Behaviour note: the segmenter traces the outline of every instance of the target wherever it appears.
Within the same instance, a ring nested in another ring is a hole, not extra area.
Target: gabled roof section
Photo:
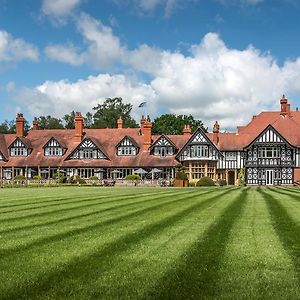
[[[116,146],[117,147],[119,147],[124,140],[126,139],[130,140],[133,145],[137,148],[140,148],[137,142],[131,137],[127,135],[125,136],[120,140]]]
[[[67,156],[65,160],[66,160],[70,159],[72,155],[84,145],[87,144],[87,147],[84,148],[93,148],[93,147],[98,149],[98,150],[102,152],[102,154],[107,158],[105,159],[109,159],[109,158],[104,149],[100,143],[96,138],[89,136],[85,136],[85,138],[81,141],[79,145],[77,145],[75,149]]]
[[[24,137],[16,137],[16,139],[10,144],[8,148],[11,148],[14,144],[17,141],[21,141],[25,147],[29,149],[33,149],[33,147],[29,139],[28,139]]]
[[[184,152],[185,148],[189,145],[193,145],[202,144],[211,145],[217,152],[222,157],[223,155],[216,146],[209,138],[201,127],[197,127],[199,128],[194,132],[190,138],[184,145],[177,154],[176,157],[177,158]]]
[[[54,140],[55,141],[59,144],[62,149],[67,149],[67,148],[66,144],[62,141],[60,139],[60,141],[56,138],[55,137],[51,137],[46,144],[44,144],[43,148],[46,148],[49,144],[50,142]]]
[[[155,146],[159,146],[159,143],[164,139],[172,146],[177,150],[178,148],[171,139],[167,136],[163,134],[162,135],[158,137],[154,143],[153,143],[149,149],[151,151]]]
[[[282,134],[280,133],[270,124],[271,125],[269,125],[247,145],[243,148],[245,149],[251,146],[255,143],[284,143],[288,144],[292,147],[294,147],[294,145],[284,138]]]

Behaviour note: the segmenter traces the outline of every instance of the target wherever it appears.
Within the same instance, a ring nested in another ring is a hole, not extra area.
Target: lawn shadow
[[[154,288],[145,295],[145,299],[202,299],[207,297],[214,298],[218,298],[218,293],[217,286],[219,278],[218,274],[223,257],[230,237],[231,231],[237,219],[241,216],[243,207],[245,206],[249,187],[243,189],[231,205],[226,208],[221,216],[213,223],[193,246],[177,261],[177,265],[174,266],[171,271],[164,275],[164,276]]]

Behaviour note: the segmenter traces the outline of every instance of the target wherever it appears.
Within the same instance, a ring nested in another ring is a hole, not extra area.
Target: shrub
[[[211,178],[207,177],[202,177],[197,183],[196,185],[199,186],[214,186],[215,184],[213,180]]]
[[[189,186],[191,187],[195,187],[198,181],[198,179],[192,179],[190,180],[189,181]]]
[[[185,172],[186,168],[181,164],[177,164],[176,168],[176,172],[175,179],[180,180],[188,180],[187,174]]]
[[[123,179],[128,180],[141,180],[141,177],[139,175],[135,174],[130,174],[132,175],[128,175]]]
[[[88,179],[93,180],[98,180],[98,177],[96,176],[92,176]]]
[[[86,181],[83,179],[79,177],[81,176],[75,175],[71,177],[68,179],[69,184],[70,183],[75,184],[86,184]]]
[[[243,168],[241,168],[238,175],[238,185],[240,186],[244,186],[246,185],[245,180],[245,169]]]
[[[53,179],[58,179],[59,182],[62,183],[66,181],[66,176],[65,178],[64,174],[58,172],[53,174]]]
[[[25,176],[21,175],[18,175],[14,177],[14,180],[25,180],[26,179]]]
[[[216,182],[221,186],[226,186],[227,185],[227,181],[224,179],[220,179]]]
[[[34,178],[32,179],[37,180],[41,180],[41,176],[37,175],[36,175],[32,177]]]

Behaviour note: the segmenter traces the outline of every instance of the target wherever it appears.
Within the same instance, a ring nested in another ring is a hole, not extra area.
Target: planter
[[[183,180],[175,179],[173,182],[173,186],[176,187],[188,187],[189,185],[189,181],[187,180]]]

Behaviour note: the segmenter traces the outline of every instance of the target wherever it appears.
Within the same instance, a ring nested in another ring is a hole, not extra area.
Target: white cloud
[[[0,30],[0,63],[7,63],[16,62],[24,60],[38,61],[39,57],[39,52],[37,48],[33,45],[19,38],[15,38],[6,31]]]
[[[75,46],[71,44],[67,44],[69,45],[51,45],[46,47],[45,49],[45,53],[49,59],[56,60],[56,61],[68,63],[75,66],[81,65],[84,61],[84,59],[83,55],[79,54]]]
[[[34,115],[43,115],[48,114],[60,116],[73,110],[84,112],[91,111],[93,107],[100,103],[109,97],[122,97],[124,101],[134,104],[133,113],[136,118],[139,113],[138,105],[145,99],[149,99],[152,104],[156,101],[156,95],[152,88],[148,85],[122,75],[116,75],[102,74],[97,76],[91,76],[84,80],[79,80],[75,82],[71,82],[63,80],[57,82],[47,81],[33,89],[24,88],[14,95],[18,103],[22,103]]]
[[[79,6],[82,1],[83,0],[43,0],[42,6],[41,10],[43,14],[49,17],[54,21],[60,23],[64,23],[65,19],[64,18],[72,13],[75,9],[75,8]]]

